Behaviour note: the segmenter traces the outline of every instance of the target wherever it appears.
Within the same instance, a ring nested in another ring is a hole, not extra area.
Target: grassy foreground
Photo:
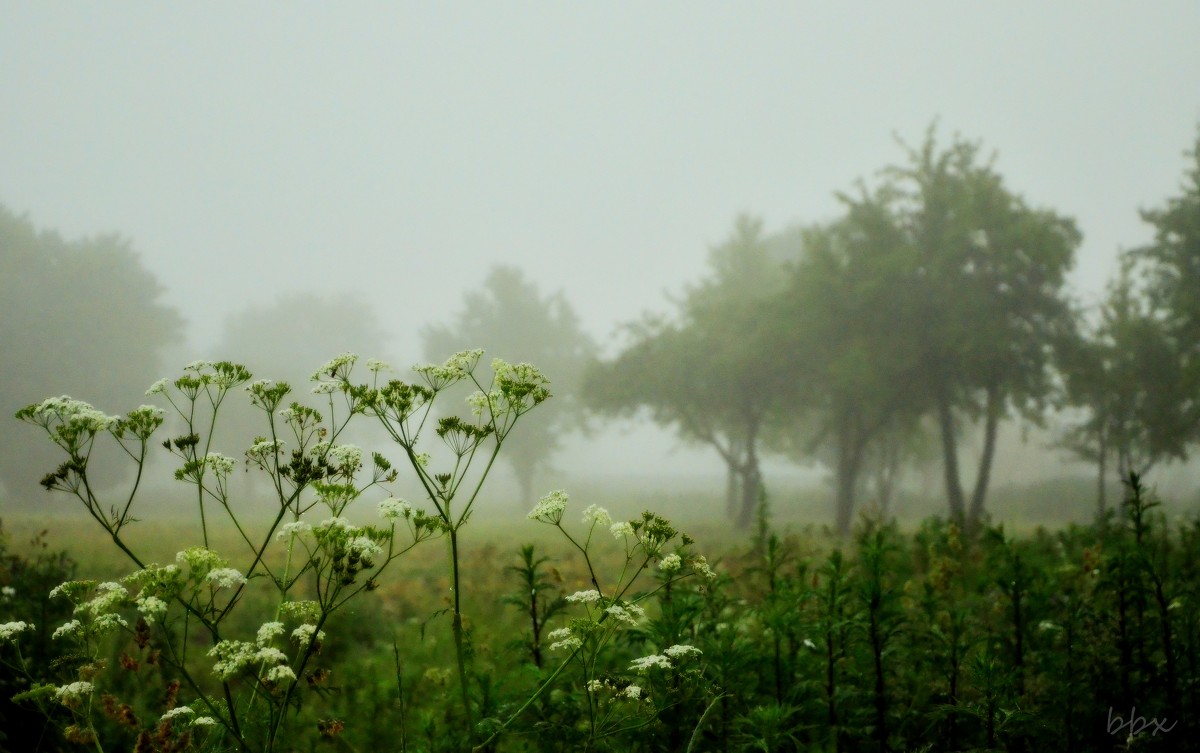
[[[461,586],[470,662],[470,703],[481,726],[508,718],[556,671],[554,684],[484,749],[511,751],[720,751],[1196,750],[1200,711],[1200,527],[1195,518],[1169,524],[1138,485],[1118,513],[1102,523],[1010,536],[998,527],[968,534],[934,517],[906,530],[864,518],[851,541],[834,541],[813,532],[778,534],[764,520],[757,531],[742,535],[714,528],[697,535],[717,578],[684,580],[656,593],[644,618],[616,633],[601,666],[570,660],[548,635],[579,620],[588,606],[561,598],[589,588],[591,574],[554,530],[525,521],[481,525],[459,553],[471,578]],[[465,751],[485,736],[466,731],[454,681],[445,541],[426,541],[353,606],[333,617],[298,698],[286,750]],[[71,616],[69,606],[46,598],[49,589],[72,574],[104,580],[130,573],[129,564],[83,519],[56,523],[36,550],[25,545],[41,522],[28,517],[7,524],[0,580],[7,589],[0,622],[27,620],[37,627],[20,640],[25,658],[52,683],[70,681],[79,666],[49,635]],[[96,671],[105,688],[105,714],[92,749],[134,750],[139,731],[154,730],[148,750],[220,750],[220,739],[163,722],[180,691],[152,638],[137,646],[117,635],[106,644],[106,661]],[[26,703],[2,706],[5,751],[76,749]],[[182,543],[171,520],[130,527],[130,541],[161,563],[171,561]],[[252,635],[271,606],[264,592],[242,610],[249,616],[229,630]],[[699,651],[663,665],[638,668],[636,660],[682,644]],[[592,553],[596,572],[609,572],[622,558],[615,542],[597,543]],[[651,573],[638,582],[629,599],[661,589],[663,580]],[[0,687],[5,696],[24,689],[19,675],[6,668]],[[231,531],[219,531],[210,546],[233,546]]]

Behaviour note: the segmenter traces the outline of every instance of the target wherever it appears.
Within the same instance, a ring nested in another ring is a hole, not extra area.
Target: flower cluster
[[[562,490],[556,490],[542,497],[532,511],[528,514],[528,518],[555,525],[560,523],[570,497]]]

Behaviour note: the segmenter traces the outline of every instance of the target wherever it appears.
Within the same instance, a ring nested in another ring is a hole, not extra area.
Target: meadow
[[[426,384],[352,382],[353,359],[334,359],[313,377],[330,404],[326,413],[283,402],[287,389],[260,381],[247,388],[276,425],[246,453],[245,468],[270,480],[276,501],[250,508],[236,499],[232,459],[209,451],[204,439],[227,392],[249,381],[234,364],[199,362],[173,384],[184,429],[164,444],[177,461],[174,481],[194,500],[190,515],[139,514],[138,493],[100,493],[87,480],[93,443],[120,442],[140,472],[163,414],[149,407],[118,418],[57,397],[22,412],[64,449],[69,460],[46,476],[46,514],[7,517],[0,543],[0,694],[4,750],[191,751],[1091,751],[1196,749],[1200,702],[1200,519],[1167,513],[1139,478],[1129,478],[1121,505],[1093,523],[970,529],[935,515],[912,515],[901,523],[865,513],[847,538],[796,518],[796,491],[761,497],[756,525],[742,532],[713,521],[714,494],[618,488],[549,492],[529,510],[511,513],[480,502],[488,472],[514,422],[537,404],[543,379],[535,370],[494,362],[492,381],[475,381],[478,356],[467,352],[422,372]],[[382,418],[428,496],[415,504],[388,493],[400,472],[384,455],[336,443],[347,421],[363,414]],[[456,379],[478,384],[476,422],[428,416],[439,391]],[[1086,511],[1089,493],[1074,486],[1024,489],[1027,505]],[[426,419],[452,454],[431,459],[417,445]]]

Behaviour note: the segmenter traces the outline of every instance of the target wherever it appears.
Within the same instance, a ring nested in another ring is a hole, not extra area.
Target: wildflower
[[[78,635],[82,633],[82,623],[77,619],[72,619],[55,630],[52,635],[52,639],[57,639],[66,636]]]
[[[315,635],[317,645],[321,643],[325,640],[325,635],[324,631],[318,631],[315,625],[305,623],[299,626],[291,632],[291,637],[302,647],[312,643]]]
[[[160,717],[160,721],[166,721],[181,716],[193,716],[195,713],[193,709],[186,705],[181,705],[167,711]]]
[[[161,394],[165,392],[167,387],[170,383],[169,379],[163,378],[155,382],[146,390],[145,395],[149,396],[157,394]]]
[[[228,588],[246,583],[246,578],[237,569],[226,567],[213,569],[207,574],[206,579],[210,582],[214,583],[220,588]]]
[[[631,700],[639,700],[642,694],[642,688],[636,684],[631,684],[622,691],[622,695]]]
[[[809,638],[805,638],[803,642],[804,646],[810,649],[815,650],[817,649],[817,645]]]
[[[215,552],[203,547],[191,547],[176,554],[176,561],[181,564],[187,564],[193,572],[204,572],[224,566],[225,562]]]
[[[267,458],[272,457],[283,450],[284,444],[282,440],[273,440],[260,439],[253,444],[246,452],[247,458],[261,463],[265,462]]]
[[[215,362],[208,360],[195,360],[185,366],[183,370],[188,371],[194,371],[199,372],[212,367]]]
[[[222,640],[209,650],[207,655],[217,659],[212,671],[221,679],[228,679],[255,661],[257,647],[253,644],[240,641]]]
[[[368,563],[383,552],[383,547],[367,536],[358,536],[351,540],[347,545],[350,552],[360,558],[364,563]]]
[[[299,620],[314,620],[320,612],[320,606],[317,601],[305,600],[299,601],[291,601],[283,602],[280,606],[280,613],[285,616]]]
[[[378,507],[380,516],[384,518],[393,519],[401,517],[408,519],[412,516],[413,509],[410,503],[402,499],[396,498],[389,498],[380,502]]]
[[[553,631],[546,636],[549,641],[555,641],[551,644],[550,649],[555,651],[560,650],[566,650],[573,651],[582,646],[582,639],[574,635],[569,628],[560,628]]]
[[[148,624],[152,624],[157,619],[161,619],[166,613],[169,605],[163,600],[154,596],[146,596],[136,599],[137,610],[141,613]]]
[[[284,627],[282,623],[273,621],[265,623],[258,629],[256,637],[256,643],[261,647],[267,646],[274,638],[284,633]]]
[[[694,573],[708,580],[713,580],[718,576],[709,566],[705,557],[700,555],[695,555],[688,560],[688,564]]]
[[[280,664],[269,669],[265,677],[266,682],[277,683],[292,681],[296,680],[296,676],[293,670],[286,665]]]
[[[375,359],[368,359],[366,363],[367,368],[370,372],[377,373],[381,371],[391,371],[392,369],[391,365],[381,360]]]
[[[258,648],[253,657],[253,661],[264,663],[278,664],[285,663],[287,659],[285,654],[279,649],[269,646]]]
[[[604,689],[605,683],[597,679],[592,679],[587,685],[587,690],[592,693],[596,693]]]
[[[311,381],[318,381],[324,376],[328,376],[336,379],[344,377],[359,357],[355,354],[349,353],[344,353],[327,362],[311,376]]]
[[[600,600],[600,593],[594,589],[589,590],[580,591],[565,597],[566,601],[577,603],[594,603]]]
[[[682,560],[678,554],[672,553],[663,557],[658,567],[665,573],[672,573],[679,570],[682,565]]]
[[[210,716],[202,716],[196,718],[191,722],[191,726],[196,727],[205,727],[214,726],[217,724],[217,720]]]
[[[672,665],[669,659],[663,655],[654,654],[636,659],[630,664],[630,668],[640,672],[656,667],[664,669],[670,669]]]
[[[608,607],[605,611],[618,621],[626,623],[630,625],[636,625],[639,619],[644,615],[644,611],[639,606],[630,604],[623,606],[614,604]]]
[[[0,595],[6,600],[10,599],[15,596],[16,592],[15,588],[11,586],[5,586],[0,589]]]
[[[687,644],[677,644],[664,649],[663,653],[669,657],[677,659],[693,655],[699,655],[702,653],[700,649]]]
[[[583,513],[583,518],[582,522],[586,525],[591,524],[597,524],[606,527],[611,527],[612,523],[611,517],[606,509],[593,504],[588,506]]]
[[[620,522],[610,525],[610,531],[614,537],[619,540],[623,539],[628,536],[633,536],[635,532],[629,522]]]
[[[121,606],[128,600],[129,595],[125,587],[118,583],[112,582],[104,582],[96,585],[93,598],[77,607],[75,613],[85,612],[97,617]]]
[[[276,535],[276,539],[283,539],[304,534],[312,531],[312,525],[303,521],[292,521],[281,526]]]
[[[560,523],[569,498],[566,492],[562,490],[557,490],[543,496],[533,510],[528,514],[528,518],[554,524]]]
[[[466,402],[471,408],[473,415],[478,417],[482,416],[485,408],[491,417],[501,412],[500,403],[502,396],[498,390],[491,390],[486,393],[478,391],[467,397]]]
[[[111,613],[100,615],[93,621],[92,626],[95,633],[105,633],[110,632],[118,627],[128,627],[127,621],[118,614]]]
[[[362,449],[353,445],[348,444],[331,447],[328,452],[328,460],[333,464],[335,464],[344,470],[348,469],[353,470],[361,466],[362,456]]]
[[[212,468],[214,472],[221,476],[227,476],[234,470],[236,463],[233,459],[218,453],[208,453],[205,458],[204,463],[206,467]]]
[[[77,707],[83,698],[90,695],[93,691],[94,687],[91,682],[83,681],[78,681],[56,688],[55,694],[56,698],[60,703],[69,707]]]
[[[341,390],[341,382],[321,381],[311,389],[311,394],[320,395],[332,394]]]
[[[0,624],[0,641],[7,641],[14,640],[17,635],[26,630],[32,630],[35,626],[31,623],[27,623],[23,621],[14,621]]]

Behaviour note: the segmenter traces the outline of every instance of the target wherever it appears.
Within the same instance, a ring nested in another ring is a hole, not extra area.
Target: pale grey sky
[[[444,320],[497,260],[521,265],[547,290],[563,289],[595,336],[605,342],[617,324],[666,305],[663,295],[702,275],[708,247],[722,241],[740,211],[761,215],[771,230],[831,217],[838,210],[832,193],[902,157],[892,133],[916,142],[936,116],[946,137],[957,131],[998,151],[998,168],[1027,200],[1075,217],[1086,237],[1074,280],[1080,291],[1100,291],[1116,252],[1149,239],[1135,211],[1175,193],[1200,117],[1200,2],[1188,2],[504,3],[3,3],[0,12],[0,203],[70,237],[112,230],[129,236],[188,320],[193,354],[208,357],[225,314],[286,290],[355,291],[375,303],[395,335],[392,351],[402,364],[419,358],[415,331],[431,320]]]

